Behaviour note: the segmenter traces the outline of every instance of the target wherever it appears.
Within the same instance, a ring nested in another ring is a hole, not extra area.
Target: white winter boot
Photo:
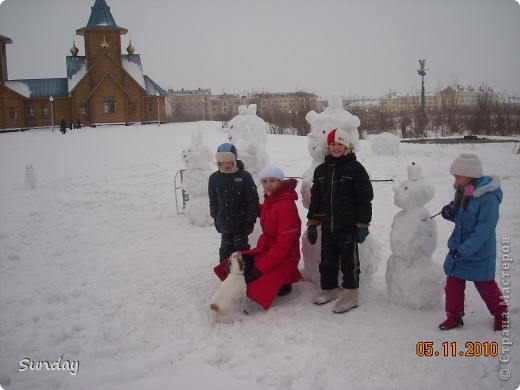
[[[333,300],[338,298],[338,288],[334,288],[336,289],[328,290],[321,290],[314,298],[314,304],[321,305],[329,302]]]
[[[338,302],[336,302],[333,308],[333,313],[343,313],[348,311],[358,306],[358,289],[344,289],[341,297]]]

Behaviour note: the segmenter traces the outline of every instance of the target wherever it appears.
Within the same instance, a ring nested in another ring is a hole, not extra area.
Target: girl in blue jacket
[[[495,317],[494,330],[501,330],[508,325],[508,307],[495,280],[496,254],[496,237],[495,230],[499,217],[499,206],[503,197],[503,193],[500,187],[500,179],[496,176],[483,176],[481,163],[477,155],[472,153],[462,153],[455,159],[450,168],[450,172],[455,178],[454,186],[456,190],[454,201],[442,208],[442,216],[446,219],[455,223],[454,229],[448,241],[449,252],[444,263],[444,270],[447,276],[445,291],[446,297],[445,306],[447,319],[439,325],[440,329],[447,330],[463,326],[465,285],[467,280],[474,282],[476,288],[490,312]]]

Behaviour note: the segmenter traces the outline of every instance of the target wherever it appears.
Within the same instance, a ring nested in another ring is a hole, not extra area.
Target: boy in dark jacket
[[[221,245],[219,251],[220,262],[226,259],[235,251],[249,250],[248,236],[253,230],[257,216],[259,204],[259,198],[255,183],[250,173],[245,170],[243,162],[237,159],[237,151],[234,145],[226,143],[219,146],[215,157],[219,170],[213,173],[209,178],[208,189],[211,217],[214,218],[216,230],[221,234]]]
[[[315,169],[308,215],[308,235],[309,243],[315,244],[317,239],[317,225],[321,225],[322,236],[321,247],[321,261],[319,266],[321,290],[314,300],[314,304],[324,304],[341,296],[340,300],[334,305],[333,312],[342,313],[358,306],[357,291],[359,284],[359,261],[357,244],[363,242],[368,234],[368,228],[371,221],[373,192],[369,177],[363,165],[356,160],[356,156],[352,152],[352,141],[348,133],[342,129],[335,129],[327,137],[328,146],[325,161]],[[340,268],[343,276],[342,286],[344,291],[340,294],[338,287],[338,276]]]

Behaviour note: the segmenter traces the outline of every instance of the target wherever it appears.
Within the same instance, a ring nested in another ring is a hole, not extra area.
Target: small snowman
[[[389,258],[385,277],[389,294],[392,300],[404,306],[415,308],[430,308],[436,306],[440,301],[442,297],[444,277],[439,266],[433,263],[432,257],[437,245],[437,231],[436,224],[424,206],[434,197],[434,187],[424,180],[421,167],[413,163],[407,167],[408,179],[402,182],[399,187],[393,187],[394,193],[394,204],[403,209],[396,214],[393,221],[390,239],[392,254]]]
[[[37,182],[37,177],[33,166],[32,163],[28,163],[25,167],[25,188],[30,190],[34,190],[36,188]]]
[[[229,121],[229,128],[225,130],[227,133],[229,141],[236,147],[245,166],[245,168],[255,179],[262,168],[269,164],[269,159],[265,150],[267,139],[267,125],[265,121],[256,115],[257,104],[250,104],[249,106],[242,105],[238,109],[239,114]]]
[[[183,162],[186,168],[183,176],[182,187],[190,196],[185,208],[185,215],[192,224],[199,226],[209,226],[214,222],[209,213],[208,180],[212,172],[210,166],[213,157],[210,149],[207,145],[203,144],[201,130],[197,129],[192,135],[191,145],[182,151]]]

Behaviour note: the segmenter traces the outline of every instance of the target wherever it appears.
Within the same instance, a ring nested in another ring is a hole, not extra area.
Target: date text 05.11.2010
[[[458,349],[457,342],[441,342],[441,349],[437,349],[433,341],[421,341],[416,344],[416,355],[422,357],[454,357],[458,356],[467,357],[482,357],[480,356],[489,357],[496,357],[499,353],[499,346],[497,342],[466,342],[463,349]]]

